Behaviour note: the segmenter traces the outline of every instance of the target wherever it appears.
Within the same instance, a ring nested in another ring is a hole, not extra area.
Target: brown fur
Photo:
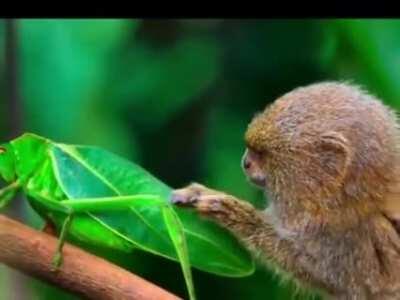
[[[278,99],[252,120],[245,135],[247,150],[243,163],[249,179],[264,187],[271,201],[266,211],[257,211],[249,204],[224,193],[212,190],[197,184],[175,191],[173,201],[179,204],[191,206],[230,230],[254,252],[270,264],[292,274],[302,283],[322,289],[334,299],[400,299],[400,238],[396,228],[396,219],[400,220],[400,174],[399,131],[394,113],[379,101],[356,87],[339,83],[327,82],[296,89]]]

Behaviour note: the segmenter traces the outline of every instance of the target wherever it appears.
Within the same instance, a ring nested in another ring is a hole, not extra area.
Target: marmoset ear
[[[329,132],[323,133],[317,143],[317,152],[319,156],[321,167],[325,174],[329,175],[333,179],[337,182],[341,182],[346,175],[351,161],[352,155],[350,150],[349,141],[340,133],[333,131]]]

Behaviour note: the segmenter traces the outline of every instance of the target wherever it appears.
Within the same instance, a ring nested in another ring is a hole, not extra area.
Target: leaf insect
[[[157,194],[144,194],[109,196],[105,195],[94,197],[71,197],[72,192],[67,190],[55,168],[54,145],[48,140],[32,134],[26,134],[0,147],[0,175],[7,185],[0,190],[0,209],[4,208],[14,197],[17,192],[21,190],[27,195],[30,205],[47,221],[51,221],[59,231],[59,237],[52,263],[54,270],[62,265],[62,248],[72,225],[75,231],[82,234],[85,228],[94,228],[88,226],[84,227],[85,222],[98,220],[96,214],[113,213],[117,215],[124,213],[128,210],[147,209],[151,207],[158,215],[157,220],[162,220],[164,226],[175,251],[181,266],[190,299],[195,299],[195,293],[193,284],[187,244],[184,230],[181,222],[171,205]],[[86,235],[105,243],[112,243],[113,248],[124,247],[133,247],[132,244],[126,242],[124,235],[108,225],[98,222],[95,228],[108,228],[102,232],[109,234],[110,239],[99,237],[97,233],[86,232]],[[134,246],[141,248],[140,244]]]

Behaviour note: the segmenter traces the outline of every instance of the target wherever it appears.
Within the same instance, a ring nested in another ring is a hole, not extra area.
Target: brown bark
[[[97,257],[69,244],[65,244],[63,250],[63,263],[59,270],[53,272],[51,263],[57,244],[57,239],[45,233],[37,231],[0,214],[0,262],[25,273],[49,282],[67,290],[90,299],[141,299],[145,300],[149,299],[160,300],[179,299],[178,297],[147,281],[101,258]]]

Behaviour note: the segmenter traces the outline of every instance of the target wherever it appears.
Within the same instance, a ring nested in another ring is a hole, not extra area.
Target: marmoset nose
[[[251,167],[251,163],[247,156],[243,159],[243,168],[247,170],[248,169]]]

